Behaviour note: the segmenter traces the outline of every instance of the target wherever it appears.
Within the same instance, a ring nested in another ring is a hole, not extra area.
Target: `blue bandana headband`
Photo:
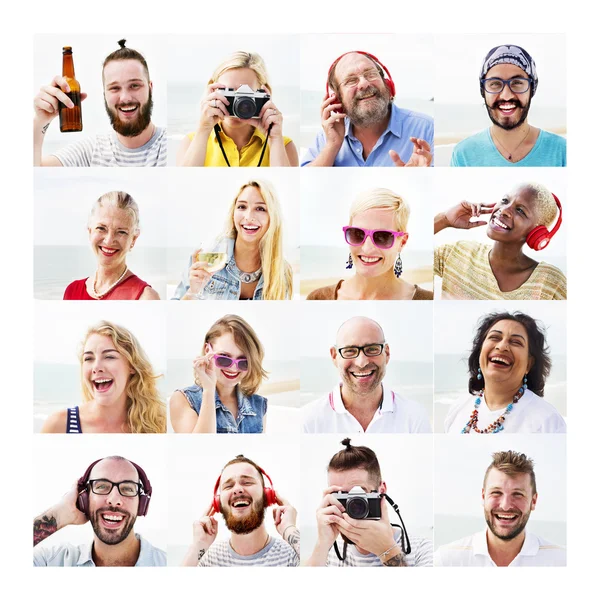
[[[484,96],[483,84],[481,82],[485,77],[490,69],[499,64],[512,64],[522,69],[532,80],[531,87],[531,97],[535,94],[537,88],[538,80],[535,63],[533,59],[526,50],[516,45],[504,45],[495,47],[489,51],[483,62],[480,74],[480,87],[481,95]]]

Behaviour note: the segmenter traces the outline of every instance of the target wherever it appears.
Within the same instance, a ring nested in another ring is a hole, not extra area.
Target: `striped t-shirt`
[[[333,547],[329,551],[327,562],[327,566],[332,567],[380,567],[384,566],[381,560],[374,554],[361,554],[354,545],[347,544],[346,559],[342,563],[337,556]],[[404,559],[407,567],[428,567],[433,565],[433,546],[431,540],[426,538],[414,537],[410,537],[411,549],[410,554],[405,555]],[[339,553],[343,556],[343,547],[344,543],[342,538],[337,538]],[[394,528],[394,539],[399,542],[402,535],[401,530]]]
[[[157,127],[151,139],[141,147],[133,149],[127,148],[120,143],[115,133],[105,134],[99,134],[94,137],[83,139],[57,151],[53,155],[66,167],[166,167],[167,161],[167,141],[165,128]]]
[[[244,556],[237,553],[232,549],[228,539],[213,544],[199,562],[197,566],[204,567],[237,567],[244,566],[283,567],[295,567],[299,565],[299,557],[291,546],[282,539],[271,537],[267,545],[257,553],[249,556]]]
[[[501,291],[489,263],[490,246],[478,242],[468,241],[459,241],[452,244],[447,244],[436,248],[434,256],[434,274],[442,278],[442,299],[507,300],[566,300],[566,277],[559,269],[547,263],[540,262],[527,280],[518,289],[505,292]]]

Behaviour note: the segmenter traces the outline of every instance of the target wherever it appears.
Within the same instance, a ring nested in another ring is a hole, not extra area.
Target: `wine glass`
[[[228,254],[227,255],[228,243],[227,238],[219,237],[202,244],[200,249],[194,257],[194,262],[207,262],[205,270],[210,273],[215,273],[223,269],[226,265]],[[203,300],[207,298],[204,295],[205,285],[200,292],[198,299]]]

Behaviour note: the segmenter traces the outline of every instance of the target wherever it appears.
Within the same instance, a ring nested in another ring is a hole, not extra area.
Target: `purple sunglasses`
[[[216,366],[222,368],[227,368],[233,366],[234,364],[239,371],[248,371],[248,359],[246,358],[234,359],[230,357],[225,355],[215,354],[213,357]],[[212,347],[210,343],[208,343],[209,350],[212,352],[213,351]]]
[[[363,244],[368,236],[370,237],[374,245],[381,249],[388,249],[392,247],[397,237],[404,236],[406,232],[400,232],[381,229],[371,230],[353,226],[344,226],[343,229],[345,237],[345,241],[352,246],[359,246]]]

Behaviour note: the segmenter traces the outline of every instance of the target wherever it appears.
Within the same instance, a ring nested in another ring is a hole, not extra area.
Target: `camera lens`
[[[364,519],[368,516],[369,512],[369,508],[368,501],[364,498],[359,497],[357,498],[352,498],[348,499],[346,506],[346,511],[348,515],[352,518],[357,519]]]
[[[234,101],[233,107],[234,115],[241,119],[249,119],[255,116],[256,109],[256,105],[254,99],[246,96],[238,97]]]

